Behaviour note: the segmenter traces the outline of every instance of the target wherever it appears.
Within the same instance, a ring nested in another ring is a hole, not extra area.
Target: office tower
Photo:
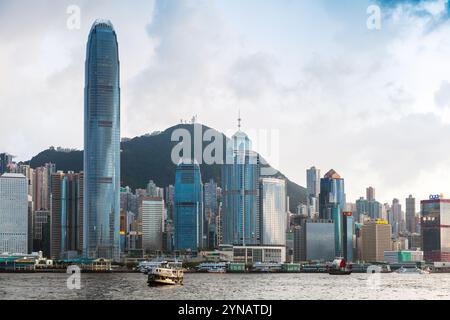
[[[216,230],[216,218],[218,207],[218,190],[217,192],[218,187],[216,182],[211,178],[209,182],[205,183],[204,188],[204,205],[207,233],[206,232],[207,240],[207,249],[213,249],[217,247]]]
[[[25,254],[29,253],[28,250],[28,207],[27,182],[25,177],[21,174],[5,173],[0,178],[0,253],[4,252]]]
[[[51,255],[52,259],[67,259],[75,257],[79,257],[82,252],[82,246],[80,242],[83,226],[82,222],[83,210],[83,204],[82,181],[79,174],[71,172],[68,173],[58,172],[51,175]]]
[[[51,214],[49,210],[39,210],[34,212],[33,219],[33,251],[36,252],[42,251],[44,257],[51,258]]]
[[[259,222],[259,200],[258,189],[260,173],[259,155],[251,150],[251,141],[247,135],[241,131],[239,124],[239,129],[231,139],[232,145],[227,148],[226,164],[222,168],[223,215],[222,234],[224,244],[244,245],[256,245],[260,244]]]
[[[314,219],[319,212],[319,202],[318,202],[320,191],[320,170],[313,166],[306,171],[307,175],[307,196],[308,216]]]
[[[450,200],[446,199],[432,199],[421,201],[421,218],[422,240],[422,249],[424,252],[424,259],[428,262],[450,262]]]
[[[119,260],[120,250],[119,220],[120,216],[120,113],[119,59],[117,37],[113,26],[110,21],[96,20],[93,25],[90,32],[87,47],[85,78],[84,145],[84,242],[83,255],[88,258],[103,258]]]
[[[164,202],[163,198],[159,197],[145,197],[142,202],[141,212],[142,222],[142,244],[143,248],[146,252],[159,251],[163,250],[163,246],[164,216]]]
[[[331,220],[335,221],[335,253],[338,255],[342,255],[342,248],[341,244],[342,234],[342,225],[341,218],[346,205],[346,199],[344,187],[344,179],[333,169],[325,174],[324,178],[321,179],[320,186],[319,207],[320,211],[319,215],[320,219]]]
[[[351,212],[343,212],[342,229],[342,238],[343,258],[347,261],[353,261],[353,213]]]
[[[132,192],[130,187],[124,187],[126,188],[121,188],[120,197],[120,208],[124,210],[126,212],[132,212],[135,214],[139,213],[138,212],[138,203],[137,196]]]
[[[286,246],[286,227],[287,223],[286,206],[286,184],[285,180],[272,178],[262,178],[260,182],[260,212],[261,220],[260,218],[261,225],[260,229],[261,235],[261,244],[267,246]]]
[[[356,199],[356,210],[357,212],[355,216],[355,220],[358,222],[362,222],[360,220],[362,216],[368,216],[369,207],[368,202],[364,197],[360,197],[357,201]]]
[[[205,228],[203,204],[203,186],[201,178],[201,174],[199,165],[195,161],[194,165],[190,160],[186,160],[178,165],[176,171],[176,176],[174,198],[175,205],[174,212],[175,244],[175,250],[186,251],[186,250],[197,251],[203,247]]]
[[[204,188],[204,194],[205,200],[204,204],[205,206],[205,210],[209,210],[214,214],[216,213],[218,204],[218,194],[217,190],[218,186],[216,182],[212,179],[211,178],[209,182],[205,183]]]
[[[172,221],[173,221],[174,207],[174,187],[173,185],[169,185],[169,186],[165,188],[165,200],[167,211],[167,220]]]
[[[410,233],[415,233],[416,231],[416,202],[415,198],[410,195],[409,196],[405,201],[406,203],[406,223],[407,231]]]
[[[383,208],[382,204],[375,200],[367,200],[362,197],[356,201],[356,210],[355,221],[361,222],[360,217],[364,216],[368,216],[369,218],[373,220],[380,219],[382,218],[382,212]]]
[[[307,190],[308,196],[318,198],[320,193],[320,170],[313,166],[309,169],[307,169]]]
[[[336,257],[335,250],[335,231],[334,222],[322,220],[315,221],[307,220],[300,226],[294,228],[294,262],[307,261],[331,261]]]
[[[146,191],[147,193],[147,197],[161,198],[164,199],[164,189],[159,187],[155,184],[153,180],[150,180],[148,184],[147,185]]]
[[[391,247],[392,227],[386,222],[388,221],[379,220],[377,221],[369,221],[364,224],[361,228],[362,246],[362,260],[369,262],[384,262],[384,251],[391,251]]]
[[[7,153],[1,153],[0,156],[0,176],[5,173],[8,173],[10,165],[13,163],[13,156]]]
[[[389,223],[391,223],[392,224],[393,232],[394,237],[398,237],[400,233],[400,232],[404,231],[402,229],[402,224],[404,220],[401,205],[398,199],[393,199],[392,206],[391,206]]]
[[[28,250],[29,252],[33,252],[33,235],[34,215],[34,207],[32,198],[33,197],[28,194],[27,195],[27,200],[28,208],[27,206],[28,212],[27,221],[28,225],[27,232],[28,240],[27,244]]]
[[[375,189],[373,187],[370,187],[366,188],[366,199],[369,201],[374,201],[375,199]]]

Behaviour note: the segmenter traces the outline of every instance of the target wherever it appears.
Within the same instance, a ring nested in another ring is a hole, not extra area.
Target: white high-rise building
[[[4,252],[26,254],[28,253],[28,189],[27,180],[25,176],[21,174],[7,173],[0,176],[0,253]]]
[[[141,208],[142,226],[142,243],[143,249],[147,251],[151,251],[162,250],[163,231],[165,210],[164,212],[164,202],[162,198],[158,197],[147,197],[143,199]]]
[[[261,240],[262,244],[268,246],[286,246],[286,229],[287,221],[286,198],[286,184],[285,180],[270,178],[262,178],[260,183],[261,197],[261,228],[260,226],[262,240]]]

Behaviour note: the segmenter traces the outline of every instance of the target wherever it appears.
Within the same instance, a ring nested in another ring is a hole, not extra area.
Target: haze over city
[[[448,1],[399,1],[394,5],[373,1],[255,1],[134,1],[132,6],[122,1],[17,1],[1,0],[0,5],[0,73],[1,150],[17,155],[16,160],[27,160],[50,145],[83,149],[83,92],[86,39],[93,20],[98,17],[114,20],[120,42],[122,118],[122,137],[132,137],[167,128],[197,114],[199,122],[224,132],[237,129],[237,113],[241,110],[243,130],[280,130],[279,169],[298,184],[305,185],[305,169],[315,164],[324,173],[333,168],[345,178],[347,198],[350,203],[364,195],[366,186],[375,186],[378,201],[389,202],[395,197],[402,200],[411,193],[418,199],[426,199],[430,193],[450,194],[450,155],[444,137],[450,134],[450,59]],[[381,30],[369,30],[367,8],[371,4],[380,4],[382,15]],[[80,7],[80,29],[68,29],[69,5]],[[29,10],[22,10],[25,2]]]

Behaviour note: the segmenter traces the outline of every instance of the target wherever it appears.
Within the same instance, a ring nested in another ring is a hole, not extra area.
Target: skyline
[[[82,149],[82,87],[85,38],[92,22],[98,17],[112,18],[123,42],[121,51],[124,124],[122,128],[124,138],[163,129],[195,114],[200,115],[200,122],[224,132],[235,127],[236,117],[239,108],[244,119],[244,130],[273,128],[281,130],[280,163],[278,169],[294,181],[306,187],[305,169],[313,165],[325,172],[333,168],[345,178],[347,198],[352,202],[365,194],[365,187],[375,186],[379,202],[391,202],[393,197],[403,201],[410,193],[418,199],[427,199],[430,193],[447,195],[450,189],[446,184],[450,162],[442,137],[450,134],[446,74],[450,69],[444,34],[450,26],[447,19],[448,5],[447,1],[414,1],[414,5],[406,1],[398,8],[382,7],[384,14],[382,30],[370,32],[365,27],[367,2],[361,1],[347,10],[322,0],[314,4],[288,1],[263,3],[259,8],[258,18],[251,15],[254,1],[250,1],[238,10],[236,2],[214,1],[156,2],[159,14],[153,16],[153,2],[137,2],[133,8],[115,2],[106,9],[101,0],[92,5],[85,1],[69,1],[80,6],[82,15],[81,29],[69,31],[66,27],[68,1],[50,5],[29,4],[36,9],[19,14],[21,18],[12,23],[7,16],[17,17],[16,9],[22,6],[4,0],[0,4],[0,25],[11,34],[0,33],[7,39],[2,45],[0,68],[8,81],[0,81],[0,111],[4,118],[0,134],[8,139],[0,140],[0,150],[18,155],[20,160],[27,160],[50,145]],[[311,17],[296,23],[298,12],[307,12],[321,22],[320,38],[304,26],[317,26]],[[20,106],[22,126],[17,130],[17,112],[7,112]],[[24,79],[27,91],[17,90],[15,83]],[[285,22],[267,19],[278,14],[285,16]],[[188,30],[193,36],[182,39],[183,30]],[[48,17],[49,24],[41,25],[42,17]],[[25,48],[36,43],[36,52]],[[63,118],[71,119],[70,126],[64,123]],[[137,18],[129,22],[128,14]],[[16,22],[24,28],[15,28]]]

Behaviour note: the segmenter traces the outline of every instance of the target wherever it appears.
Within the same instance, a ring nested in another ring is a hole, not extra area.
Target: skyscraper
[[[333,220],[335,229],[335,253],[338,255],[342,255],[342,214],[345,209],[346,203],[346,199],[344,187],[344,179],[333,169],[325,174],[324,178],[321,179],[320,186],[319,206],[320,210],[320,219]]]
[[[7,153],[1,153],[0,156],[0,176],[5,173],[9,172],[9,167],[12,163],[13,159],[13,156]]]
[[[160,198],[164,199],[164,189],[159,187],[155,184],[153,180],[150,180],[148,184],[147,185],[146,192],[147,190],[147,197]]]
[[[308,214],[310,218],[316,218],[319,211],[319,205],[320,183],[320,170],[313,166],[306,171],[307,175],[307,207]]]
[[[369,201],[374,201],[375,199],[375,189],[373,187],[370,187],[366,188],[366,199]]]
[[[28,253],[28,207],[27,182],[25,177],[21,174],[5,173],[0,178],[0,253],[5,252],[27,254]]]
[[[424,259],[428,262],[450,262],[450,200],[446,199],[432,199],[421,201],[421,218],[422,240],[422,248],[424,252]]]
[[[176,177],[174,195],[174,217],[175,239],[175,250],[185,251],[186,250],[196,251],[204,247],[205,223],[203,205],[203,187],[199,164],[186,160],[178,165],[176,171]]]
[[[406,205],[406,225],[407,231],[411,233],[415,233],[416,231],[416,202],[415,198],[410,195],[409,196],[405,201]]]
[[[162,250],[163,246],[164,217],[164,200],[159,197],[145,197],[142,202],[141,212],[142,222],[142,246],[145,251],[157,251]]]
[[[308,196],[318,198],[320,193],[320,170],[313,166],[309,169],[307,169],[307,190]]]
[[[285,180],[270,178],[261,178],[260,191],[261,201],[260,205],[261,225],[260,229],[261,233],[261,244],[269,246],[286,246],[286,227],[287,223],[286,196],[286,184]]]
[[[82,180],[80,180],[80,175],[70,172],[66,174],[62,172],[52,174],[51,181],[52,198],[51,213],[51,257],[54,259],[66,259],[79,256],[82,251],[82,247],[80,242],[83,225],[82,224],[83,205],[82,196]]]
[[[392,224],[393,232],[394,237],[398,237],[400,232],[404,231],[404,219],[401,205],[399,200],[397,199],[393,199],[392,205],[391,207],[389,223]]]
[[[234,134],[231,140],[233,144],[227,150],[226,163],[222,169],[223,205],[223,214],[222,235],[224,244],[245,245],[256,245],[260,244],[260,235],[259,224],[260,222],[258,189],[260,173],[259,156],[251,150],[251,141],[247,135],[241,131],[239,125],[239,131]]]
[[[96,258],[100,257],[118,260],[120,253],[120,145],[120,90],[119,81],[120,73],[117,37],[113,26],[110,21],[96,20],[91,29],[87,45],[87,52],[85,76],[85,100],[84,143],[85,147],[84,161],[84,256],[91,258]]]
[[[348,261],[352,261],[353,259],[353,216],[352,212],[343,212],[342,229],[342,250],[343,254],[342,256]]]

